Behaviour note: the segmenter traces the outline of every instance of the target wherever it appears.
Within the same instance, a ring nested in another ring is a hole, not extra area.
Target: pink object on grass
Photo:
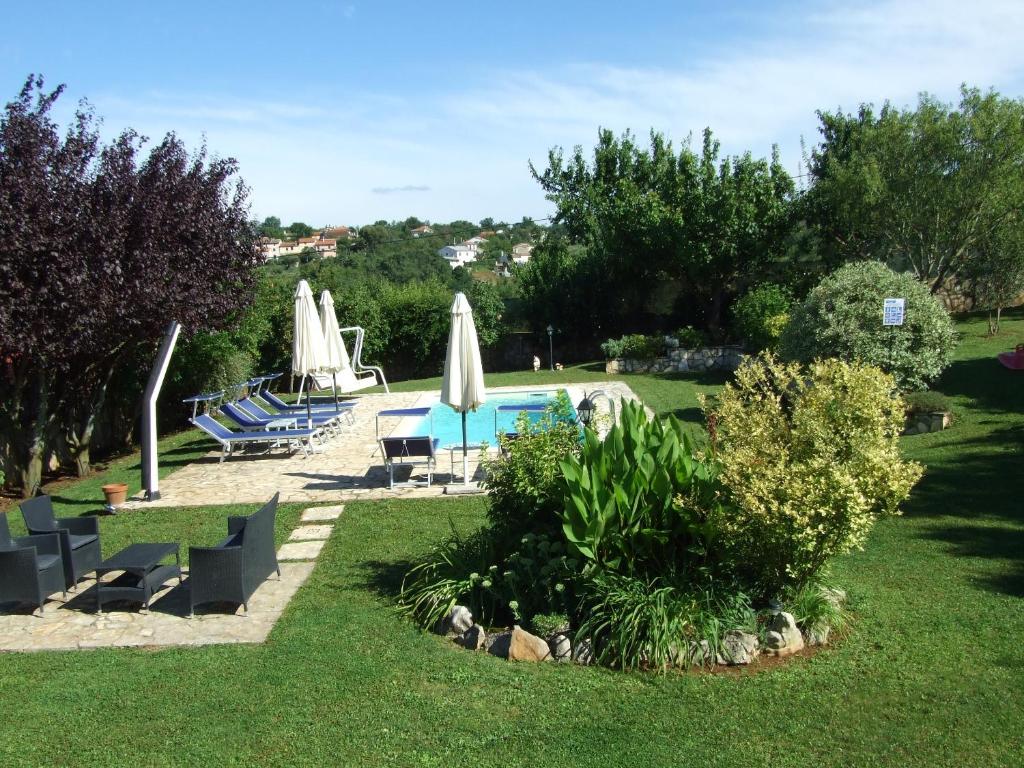
[[[1024,370],[1024,344],[1018,344],[1013,352],[1005,352],[997,354],[1000,363],[1007,368],[1013,370]]]

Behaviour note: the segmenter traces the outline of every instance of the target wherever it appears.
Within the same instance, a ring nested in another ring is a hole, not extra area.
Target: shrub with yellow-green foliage
[[[878,516],[899,514],[899,507],[923,472],[920,465],[901,460],[897,438],[904,425],[904,406],[891,376],[872,366],[833,360],[815,362],[806,367],[765,354],[744,363],[713,405],[703,404],[712,435],[711,451],[720,466],[719,478],[727,501],[714,521],[722,560],[733,565],[743,579],[769,598],[785,587],[806,583],[835,555],[861,547]]]

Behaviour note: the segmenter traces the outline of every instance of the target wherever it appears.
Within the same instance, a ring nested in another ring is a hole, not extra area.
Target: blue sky
[[[205,138],[212,153],[237,158],[252,193],[253,215],[324,224],[358,224],[413,215],[432,220],[539,217],[552,211],[526,167],[530,159],[542,165],[551,146],[592,146],[599,126],[645,134],[653,127],[678,142],[710,125],[727,151],[765,155],[778,143],[786,166],[798,173],[801,135],[811,144],[817,139],[815,109],[855,109],[861,102],[911,104],[923,89],[952,101],[961,82],[1024,97],[1024,15],[1017,0],[888,0],[864,2],[566,2],[468,3],[380,2],[82,2],[4,3],[5,36],[0,43],[0,97],[13,98],[30,71],[69,85],[61,113],[67,116],[79,98],[89,98],[110,136],[129,125],[154,139],[173,129],[193,147]]]

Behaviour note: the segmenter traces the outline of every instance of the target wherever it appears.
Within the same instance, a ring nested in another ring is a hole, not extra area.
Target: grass
[[[482,524],[485,507],[481,498],[349,503],[313,573],[264,645],[0,655],[0,701],[7,703],[0,725],[0,763],[7,765],[252,765],[256,764],[445,765],[464,753],[509,765],[1019,766],[1024,762],[1024,671],[1019,641],[1024,634],[1024,484],[1021,461],[1024,442],[1023,375],[1002,370],[994,354],[1024,339],[1024,320],[1019,312],[1006,321],[1003,336],[989,340],[981,317],[959,323],[964,340],[939,389],[952,398],[959,418],[953,430],[903,439],[907,453],[928,467],[903,516],[880,523],[863,551],[837,561],[830,580],[849,591],[855,618],[842,645],[756,673],[654,676],[572,666],[514,664],[456,649],[440,638],[420,633],[396,614],[392,600],[408,562],[448,532],[450,520],[463,532]],[[136,537],[218,538],[227,509],[217,508],[117,516],[102,521],[111,547]],[[713,391],[716,382],[692,378],[623,376],[657,412],[691,415],[697,388]],[[605,380],[603,372],[582,368],[553,373],[488,376],[490,385]],[[295,508],[287,508],[279,533],[294,523]]]

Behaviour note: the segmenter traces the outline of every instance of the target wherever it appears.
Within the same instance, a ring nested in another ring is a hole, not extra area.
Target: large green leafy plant
[[[592,431],[587,431],[581,456],[562,459],[561,468],[565,483],[563,530],[570,547],[593,566],[628,574],[673,572],[684,569],[704,557],[712,532],[706,523],[706,511],[714,506],[713,491],[714,469],[694,456],[692,441],[676,418],[649,420],[641,404],[626,401],[619,421],[602,440]]]

